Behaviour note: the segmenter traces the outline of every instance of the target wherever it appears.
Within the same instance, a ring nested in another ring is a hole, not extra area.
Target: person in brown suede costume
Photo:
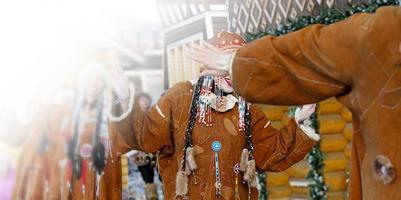
[[[112,131],[120,136],[119,148],[130,148],[152,153],[159,152],[158,162],[164,188],[165,199],[191,199],[195,200],[223,199],[228,200],[249,199],[257,199],[257,195],[255,170],[282,171],[304,158],[319,137],[309,125],[309,117],[314,111],[314,105],[305,106],[297,111],[296,119],[291,119],[287,125],[279,130],[273,128],[261,109],[257,106],[244,103],[238,95],[233,92],[228,78],[220,77],[208,77],[215,82],[222,81],[220,85],[214,86],[214,91],[221,90],[222,97],[218,97],[200,92],[200,86],[205,83],[206,77],[201,77],[195,85],[191,81],[179,82],[167,91],[148,112],[141,111],[137,101],[132,102],[134,92],[132,88],[129,93],[127,88],[124,98],[124,83],[117,77],[120,72],[111,69],[111,75],[115,76],[115,80],[114,91],[121,106],[115,106],[111,114]],[[229,51],[243,45],[244,41],[239,35],[222,32],[209,41],[221,49]],[[211,101],[205,115],[202,114],[202,108],[193,103],[209,97],[223,99],[218,106]],[[246,130],[240,130],[243,122],[241,116],[243,112],[240,108],[248,110],[250,114],[244,117],[250,120],[249,124],[244,126]],[[248,126],[252,132],[249,136]]]
[[[18,166],[17,177],[12,199],[41,200],[49,199],[78,200],[82,199],[93,200],[120,200],[122,196],[121,152],[125,149],[117,149],[112,141],[120,141],[107,131],[107,112],[103,112],[104,118],[99,121],[99,109],[103,110],[107,103],[100,106],[98,100],[103,98],[106,88],[105,76],[101,73],[102,67],[87,67],[81,72],[77,98],[72,98],[53,104],[42,110],[35,121],[31,136],[24,147]],[[104,167],[100,170],[95,170],[94,151],[92,151],[99,143],[94,142],[98,131],[99,135],[98,141],[107,146],[105,150]],[[74,156],[81,156],[81,164],[73,161],[69,155],[69,149],[72,139],[75,138]],[[78,166],[81,170],[74,170],[74,166]],[[80,177],[77,172],[81,172]]]
[[[397,177],[401,171],[401,152],[399,147],[401,140],[401,103],[401,8],[397,6],[389,6],[378,9],[374,14],[356,14],[345,20],[329,25],[311,25],[301,30],[278,37],[267,36],[254,41],[232,53],[223,52],[210,45],[201,46],[193,46],[193,51],[188,54],[191,58],[207,65],[209,70],[219,74],[230,74],[235,90],[248,101],[261,103],[283,105],[296,105],[317,102],[334,96],[352,112],[354,128],[352,147],[350,183],[350,199],[401,199],[401,178]]]

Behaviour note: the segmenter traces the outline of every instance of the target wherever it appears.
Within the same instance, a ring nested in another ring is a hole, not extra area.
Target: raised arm
[[[146,112],[140,109],[138,101],[131,99],[135,98],[132,96],[127,110],[124,113],[122,107],[115,106],[110,118],[111,124],[110,128],[114,147],[115,148],[122,153],[128,152],[133,149],[154,153],[161,149],[171,147],[172,145],[170,139],[170,130],[172,121],[171,116],[171,107],[170,94],[168,93],[160,98],[154,106],[150,108],[150,110]]]
[[[312,25],[297,31],[279,37],[267,36],[252,42],[237,50],[235,54],[221,52],[217,49],[206,45],[199,47],[194,46],[188,54],[193,59],[201,63],[205,64],[205,68],[211,70],[210,74],[217,73],[212,70],[230,72],[234,87],[237,92],[251,102],[285,105],[303,104],[315,102],[334,96],[340,96],[348,93],[356,88],[362,88],[370,84],[360,80],[375,80],[371,72],[390,75],[401,61],[401,8],[393,5],[378,9],[374,14],[356,14],[345,20],[329,25]]]
[[[288,124],[279,130],[272,127],[269,120],[265,116],[263,112],[260,108],[255,106],[251,111],[253,123],[252,129],[253,133],[254,149],[254,155],[257,168],[266,171],[283,171],[304,158],[306,154],[310,151],[319,138],[319,136],[306,124],[308,124],[306,119],[300,126],[296,121],[302,121],[298,119],[291,119]]]

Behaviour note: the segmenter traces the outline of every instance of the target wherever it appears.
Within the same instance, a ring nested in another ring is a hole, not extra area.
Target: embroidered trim
[[[156,103],[156,107],[155,105],[157,112],[158,110],[159,115],[163,116],[162,117],[162,118],[166,118],[164,114],[162,112],[158,105]]]
[[[271,123],[271,121],[268,121],[263,128],[267,128]]]

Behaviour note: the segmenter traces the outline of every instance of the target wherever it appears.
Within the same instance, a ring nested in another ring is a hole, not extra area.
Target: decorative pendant
[[[239,183],[240,167],[238,162],[236,165],[235,163],[234,169],[235,177],[235,181],[234,192],[235,200],[240,200],[239,187]]]
[[[199,119],[199,123],[204,124],[207,126],[212,126],[211,114],[211,110],[210,103],[211,105],[210,98],[213,87],[213,77],[211,76],[206,76],[203,81],[200,93],[198,107]]]
[[[214,80],[215,85],[214,89],[214,93],[216,97],[215,100],[216,110],[220,110],[220,109],[223,105],[224,104],[224,100],[223,95],[224,97],[224,91],[222,89],[222,77],[215,77]]]
[[[219,164],[218,153],[221,150],[222,146],[220,142],[218,141],[214,141],[212,144],[212,149],[214,152],[215,170],[215,179],[216,197],[219,198],[220,198],[221,194],[221,188],[222,186],[220,178]]]
[[[93,148],[91,144],[85,143],[87,144],[83,144],[79,151],[80,155],[83,159],[87,159],[91,157],[92,148]]]
[[[239,121],[239,131],[245,131],[245,116],[247,103],[242,97],[238,97],[238,105]]]

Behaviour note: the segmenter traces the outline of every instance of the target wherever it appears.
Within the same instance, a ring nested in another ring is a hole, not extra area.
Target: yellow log
[[[281,120],[282,116],[287,113],[287,107],[283,106],[279,106],[263,105],[262,108],[263,111],[267,117],[269,119],[273,121],[277,121]]]
[[[291,187],[291,191],[292,195],[303,196],[308,196],[309,194],[309,188],[307,187]]]
[[[292,200],[309,200],[310,199],[308,195],[291,195],[289,199]]]
[[[310,169],[310,168],[306,160],[301,160],[303,161],[298,162],[288,169],[288,173],[290,177],[301,178],[305,178]]]
[[[121,158],[121,165],[123,166],[128,164],[127,156],[126,155],[122,155]]]
[[[336,114],[340,113],[342,109],[343,105],[334,99],[329,99],[319,103],[319,108],[318,113],[319,115]]]
[[[289,114],[284,114],[281,119],[281,123],[284,125],[286,125],[290,119],[291,118],[287,115]]]
[[[349,141],[351,141],[353,132],[353,127],[352,123],[347,123],[345,127],[344,126],[343,134],[345,138]]]
[[[329,153],[325,154],[325,158],[324,163],[325,164],[324,168],[324,172],[345,171],[348,165],[348,160],[346,156],[345,156],[343,152],[338,152],[336,153]]]
[[[321,134],[328,134],[341,133],[343,130],[346,122],[338,115],[321,115],[323,116],[319,116],[320,124],[320,130],[319,130]]]
[[[290,177],[288,173],[284,172],[267,172],[267,183],[268,187],[273,187],[286,186],[288,185],[289,177]]]
[[[346,173],[344,172],[332,172],[328,173],[324,173],[324,177],[326,185],[329,187],[329,191],[333,192],[336,191],[344,191],[346,188]]]
[[[346,108],[344,107],[341,112],[341,115],[344,120],[348,122],[352,122],[352,115],[350,111]]]
[[[271,198],[269,195],[269,200],[291,200],[291,198],[289,197],[275,198]],[[305,200],[307,200],[306,198]]]
[[[288,198],[291,194],[291,188],[288,186],[285,186],[281,187],[274,187],[268,188],[269,195],[269,199],[280,198]]]
[[[281,121],[271,121],[271,125],[275,128],[279,129],[279,128],[283,127],[283,125]]]
[[[345,150],[344,148],[344,153],[347,158],[349,159],[351,156],[351,147],[352,147],[351,143],[348,143],[346,146]]]
[[[346,199],[346,195],[344,191],[340,191],[336,192],[328,192],[327,194],[328,200],[344,200]]]
[[[331,135],[322,135],[321,138],[321,150],[324,152],[339,152],[339,151],[343,152],[344,149],[348,142],[343,136],[342,134],[335,134]]]

